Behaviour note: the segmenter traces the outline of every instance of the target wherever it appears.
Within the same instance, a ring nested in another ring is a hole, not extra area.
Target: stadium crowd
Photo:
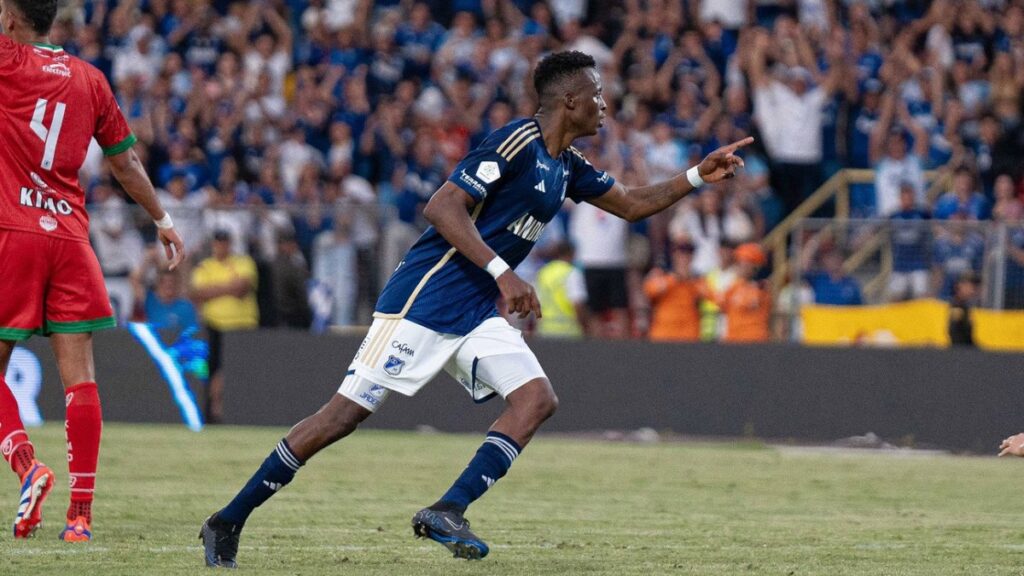
[[[186,278],[158,274],[152,229],[131,210],[94,148],[81,175],[93,212],[93,239],[122,317],[167,317],[160,307],[186,307],[190,293],[208,324],[224,327],[366,324],[381,284],[425,227],[420,211],[457,161],[494,129],[536,110],[530,79],[533,63],[546,51],[577,48],[598,60],[610,113],[601,134],[576,144],[593,163],[629,185],[664,179],[698,162],[710,149],[753,133],[759,139],[737,178],[689,197],[672,211],[633,226],[585,204],[566,206],[519,272],[577,325],[550,323],[549,333],[670,339],[768,338],[769,294],[756,279],[766,258],[755,244],[829,176],[844,167],[876,169],[875,184],[851,189],[853,216],[879,218],[1020,221],[1024,191],[1024,3],[1019,0],[621,0],[613,2],[578,0],[379,0],[72,0],[59,17],[51,39],[107,74],[139,140],[137,148],[194,256]],[[854,304],[862,300],[856,280],[842,275],[839,250],[821,250],[808,265],[807,285],[790,286],[821,303]],[[953,239],[919,226],[924,270],[955,260],[957,274],[974,269],[975,238]],[[924,170],[956,166],[951,188],[936,198],[927,196]],[[1011,234],[1007,276],[1024,281],[1023,229]],[[950,295],[949,286],[909,281],[905,296]]]

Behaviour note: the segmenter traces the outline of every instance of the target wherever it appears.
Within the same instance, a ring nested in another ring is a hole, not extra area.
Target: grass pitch
[[[455,561],[440,545],[411,537],[411,514],[441,494],[477,447],[481,437],[363,431],[316,457],[285,490],[253,515],[242,537],[239,561],[244,574],[487,575],[605,574],[610,575],[868,575],[1024,574],[1024,461],[1001,461],[994,458],[782,451],[752,444],[682,444],[632,445],[539,437],[504,479],[469,511],[475,531],[491,544],[491,556],[480,562]],[[179,427],[108,424],[104,432],[93,543],[69,546],[56,540],[67,497],[62,428],[55,424],[32,432],[40,456],[58,470],[58,486],[45,506],[45,525],[33,541],[0,538],[0,574],[136,575],[205,573],[197,535],[202,520],[231,497],[284,433],[281,429],[224,427],[196,434]],[[7,472],[7,490],[0,495],[0,509],[12,519],[16,505],[16,481]]]

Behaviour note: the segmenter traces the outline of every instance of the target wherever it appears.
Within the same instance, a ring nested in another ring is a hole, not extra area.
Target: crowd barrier
[[[861,344],[903,346],[950,346],[949,328],[950,308],[948,303],[936,300],[921,300],[874,306],[850,307],[806,305],[801,310],[804,343],[819,345],[840,345]],[[975,342],[982,348],[1007,351],[1024,351],[1024,312],[980,309],[970,311]]]
[[[787,441],[826,442],[871,431],[891,441],[908,445],[990,452],[1004,436],[1024,429],[1024,393],[1019,376],[1024,373],[1024,355],[959,349],[884,349],[805,347],[781,344],[752,345],[658,344],[639,342],[533,340],[531,344],[558,392],[562,407],[544,429],[551,432],[630,430],[642,427],[694,436],[751,437]],[[362,337],[358,335],[313,335],[288,330],[229,333],[224,342],[226,379],[225,418],[228,424],[289,426],[318,408],[336,390]],[[154,358],[125,330],[97,333],[95,345],[97,370],[107,421],[182,423],[184,414]],[[405,429],[427,426],[443,431],[482,432],[502,409],[500,399],[476,406],[460,386],[444,374],[413,399],[393,395],[365,425],[378,428]],[[37,359],[42,388],[37,401],[43,419],[59,421],[63,416],[63,398],[47,340],[35,337],[22,347]],[[14,379],[20,388],[27,382],[24,373]],[[201,401],[203,390],[193,384],[193,391]]]

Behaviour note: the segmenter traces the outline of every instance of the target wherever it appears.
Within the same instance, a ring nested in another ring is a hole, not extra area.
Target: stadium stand
[[[101,69],[109,78],[140,142],[137,147],[198,264],[216,231],[228,234],[233,250],[256,260],[261,324],[283,323],[271,284],[282,236],[298,245],[285,262],[299,278],[308,274],[314,326],[366,325],[380,285],[426,225],[420,211],[458,159],[496,127],[535,110],[529,77],[538,56],[555,49],[579,49],[595,56],[601,69],[610,114],[601,135],[576,143],[592,162],[630,184],[667,177],[693,164],[718,145],[752,134],[759,138],[739,176],[619,235],[628,272],[630,328],[607,333],[646,337],[650,310],[641,281],[651,268],[669,269],[674,244],[693,245],[692,271],[720,294],[728,288],[733,246],[758,241],[769,249],[778,338],[797,335],[792,319],[802,303],[842,298],[845,286],[859,284],[858,301],[877,303],[920,297],[949,298],[957,274],[973,270],[983,281],[981,304],[993,308],[1024,308],[1024,161],[1024,4],[1018,0],[678,0],[674,1],[470,0],[413,2],[392,0],[126,0],[76,0],[63,10],[51,39]],[[94,239],[123,319],[144,317],[144,307],[124,278],[141,268],[155,281],[152,226],[123,199],[94,146],[80,179],[92,205]],[[524,273],[529,280],[570,234],[574,206],[566,206],[564,216],[549,225]],[[702,338],[717,339],[724,323],[712,296],[702,306]],[[575,238],[579,254],[599,238]],[[832,266],[848,279],[817,271]]]

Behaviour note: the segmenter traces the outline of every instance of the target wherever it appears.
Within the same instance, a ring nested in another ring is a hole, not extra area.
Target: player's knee
[[[559,404],[559,400],[556,394],[552,391],[550,391],[541,402],[540,411],[545,420],[554,415],[558,408]]]
[[[342,400],[336,397],[321,411],[321,423],[327,434],[334,441],[343,438],[353,432],[363,420],[370,415],[369,411],[346,399]]]
[[[558,407],[559,401],[554,392],[549,389],[540,391],[532,396],[528,405],[528,410],[533,419],[539,422],[542,422],[550,418],[556,411]]]

